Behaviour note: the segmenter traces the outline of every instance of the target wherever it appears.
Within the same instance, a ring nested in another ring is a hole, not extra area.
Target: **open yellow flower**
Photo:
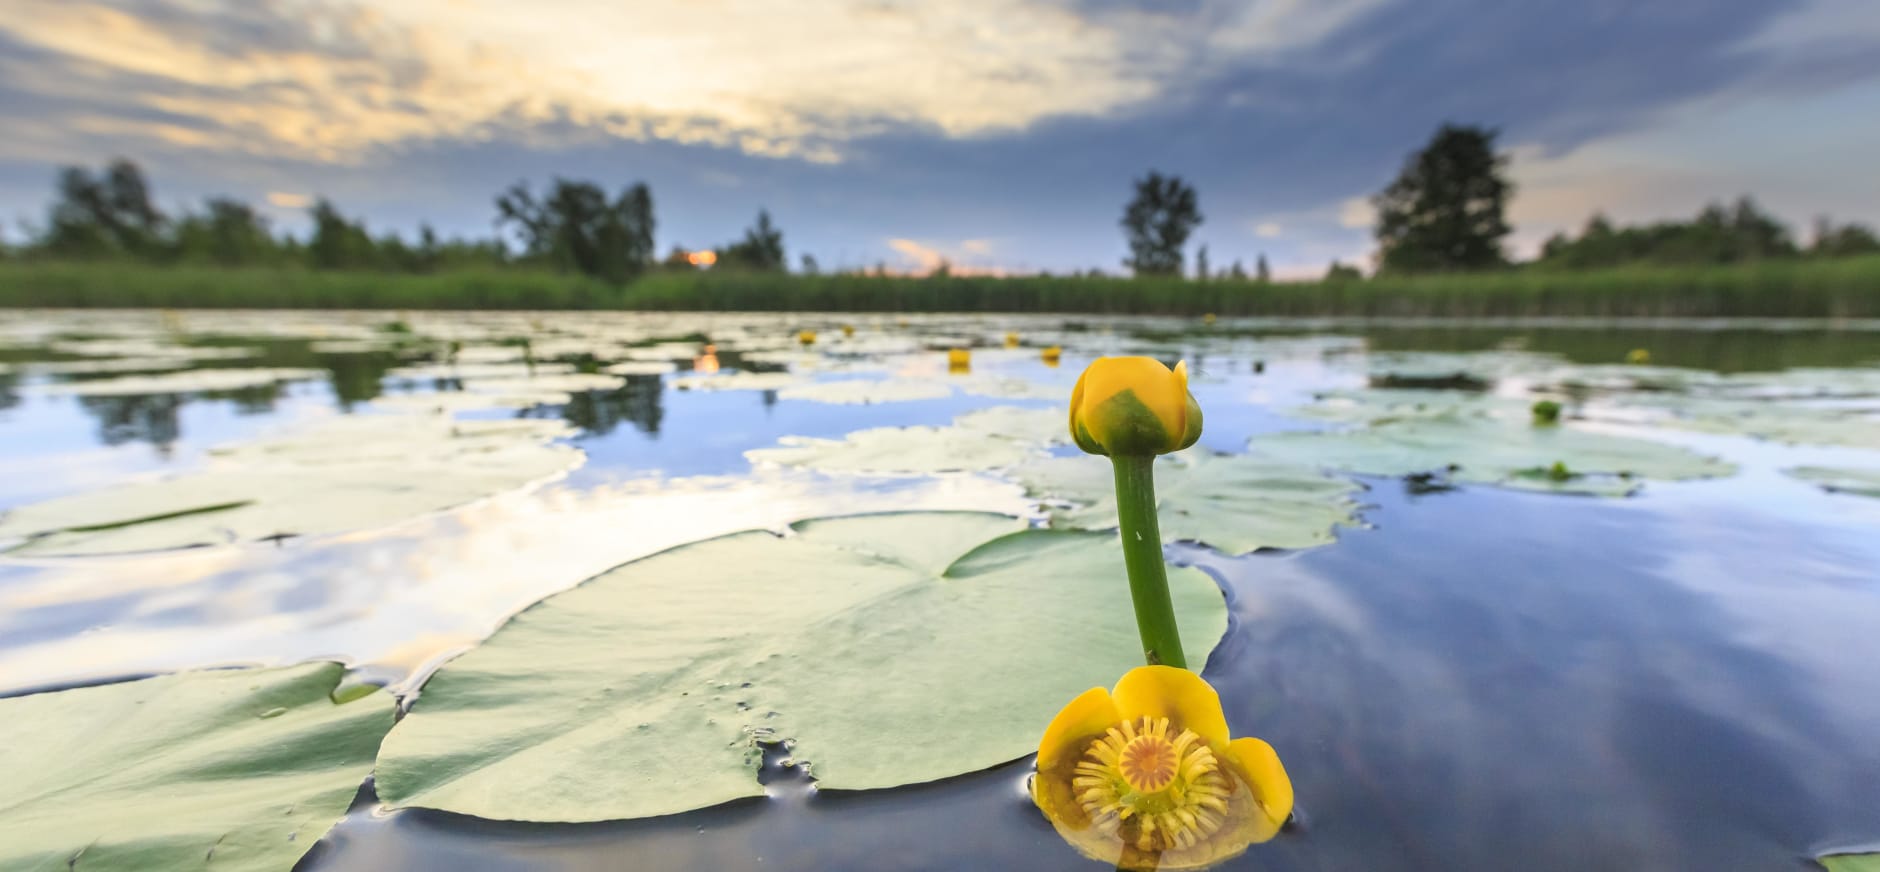
[[[1188,390],[1185,360],[1172,369],[1150,357],[1101,357],[1090,363],[1073,388],[1068,423],[1075,443],[1087,453],[1110,456],[1166,454],[1195,444],[1202,430],[1202,411]]]
[[[1257,738],[1231,739],[1217,693],[1204,679],[1183,668],[1144,665],[1125,674],[1111,691],[1095,687],[1069,702],[1052,721],[1040,742],[1032,798],[1063,838],[1084,855],[1126,869],[1198,869],[1238,856],[1250,845],[1271,839],[1292,813],[1293,786],[1273,748]]]
[[[971,353],[969,349],[961,347],[948,349],[948,361],[949,371],[953,373],[960,373],[969,372],[971,367]]]

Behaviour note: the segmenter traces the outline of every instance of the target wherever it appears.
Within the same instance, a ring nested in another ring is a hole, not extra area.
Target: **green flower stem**
[[[1168,586],[1153,481],[1154,455],[1130,456],[1112,456],[1119,522],[1132,599],[1146,662],[1151,665],[1164,665],[1187,668]]]

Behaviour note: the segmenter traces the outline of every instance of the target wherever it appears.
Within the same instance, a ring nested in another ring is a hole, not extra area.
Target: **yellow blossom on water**
[[[1203,320],[1205,324],[1212,325],[1216,323],[1217,319],[1216,315],[1212,313],[1207,313],[1203,315]]]
[[[950,372],[970,372],[971,352],[966,348],[953,348],[948,351],[948,367]]]
[[[811,330],[801,330],[798,335],[798,341],[803,345],[807,346],[813,344],[816,340],[816,333]]]
[[[1015,332],[1007,332],[1004,337],[1004,347],[1011,349],[1019,347],[1021,338],[1019,333]]]
[[[1626,361],[1630,364],[1641,365],[1648,364],[1652,361],[1650,353],[1647,349],[1640,348],[1634,349],[1627,354]]]
[[[845,324],[840,328],[845,338],[852,337],[855,332],[855,328],[853,325]]]
[[[1055,345],[1051,345],[1040,350],[1040,359],[1046,366],[1055,367],[1059,364],[1062,353],[1062,347]]]
[[[1143,666],[1126,673],[1110,691],[1095,687],[1070,701],[1051,722],[1041,740],[1030,793],[1062,838],[1088,857],[1126,869],[1198,869],[1236,857],[1250,845],[1271,839],[1292,813],[1293,787],[1275,751],[1265,741],[1253,737],[1231,738],[1217,693],[1206,681],[1188,670],[1167,666]]]
[[[1073,388],[1069,413],[1069,429],[1075,443],[1086,452],[1101,455],[1146,455],[1163,454],[1187,448],[1196,442],[1202,430],[1202,411],[1188,390],[1185,360],[1172,369],[1150,357],[1099,357],[1086,368]]]

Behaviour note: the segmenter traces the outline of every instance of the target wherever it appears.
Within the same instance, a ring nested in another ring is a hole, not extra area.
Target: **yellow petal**
[[[1145,716],[1170,718],[1175,724],[1192,730],[1216,749],[1224,749],[1230,741],[1230,735],[1217,692],[1197,674],[1186,669],[1167,666],[1153,665],[1134,668],[1121,678],[1112,692],[1115,706],[1125,720]]]
[[[1123,720],[1110,692],[1100,687],[1094,687],[1073,699],[1051,721],[1040,740],[1037,767],[1041,772],[1052,770],[1063,760],[1079,758],[1091,737],[1100,735]]]
[[[1265,812],[1271,829],[1253,841],[1264,841],[1271,838],[1291,815],[1294,803],[1294,792],[1289,778],[1275,750],[1265,741],[1251,737],[1243,737],[1229,743],[1226,756],[1231,765],[1236,766],[1247,780],[1261,809]]]

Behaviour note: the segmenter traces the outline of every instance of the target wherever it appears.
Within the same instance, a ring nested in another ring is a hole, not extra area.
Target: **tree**
[[[98,177],[83,167],[71,166],[61,169],[57,183],[57,196],[51,208],[47,229],[39,246],[53,255],[76,257],[125,256],[149,258],[160,252],[165,220],[151,202],[150,189],[138,165],[121,157],[110,164]]]
[[[1325,283],[1338,283],[1361,280],[1363,276],[1362,272],[1355,267],[1333,260],[1330,265],[1324,279]]]
[[[1264,253],[1260,253],[1257,258],[1255,276],[1256,281],[1264,283],[1271,281],[1271,274],[1269,265]]]
[[[1841,257],[1880,253],[1880,239],[1870,227],[1856,223],[1848,223],[1836,227],[1828,217],[1818,217],[1815,222],[1814,237],[1809,250],[1810,255],[1825,257]]]
[[[307,254],[310,265],[322,269],[356,269],[374,266],[377,259],[375,246],[362,221],[354,222],[344,217],[330,201],[322,197],[316,201],[310,212],[314,228],[307,245]]]
[[[1147,176],[1134,182],[1135,194],[1127,206],[1121,224],[1125,231],[1131,255],[1123,264],[1140,276],[1155,275],[1181,275],[1183,267],[1185,243],[1193,231],[1204,219],[1199,211],[1195,189],[1176,176],[1164,176],[1152,170]]]
[[[1204,244],[1199,247],[1197,252],[1196,263],[1196,278],[1201,281],[1207,281],[1210,277],[1209,263],[1207,246]]]
[[[225,265],[240,265],[266,262],[278,258],[279,247],[270,233],[266,219],[247,204],[230,198],[210,198],[205,203],[204,213],[188,213],[176,224],[173,246],[177,259],[192,261],[207,261]]]
[[[1500,241],[1512,231],[1504,212],[1514,186],[1506,179],[1507,156],[1495,152],[1496,130],[1444,124],[1424,148],[1409,157],[1397,180],[1372,199],[1378,215],[1379,270],[1394,272],[1423,272],[1488,268],[1506,264]]]
[[[746,230],[744,238],[727,246],[718,252],[718,264],[722,267],[749,271],[778,272],[785,270],[785,255],[781,231],[775,228],[767,211],[760,209],[755,224]]]
[[[820,268],[817,259],[812,255],[808,253],[803,253],[800,259],[800,269],[803,274],[812,276],[820,274]]]
[[[1247,275],[1240,259],[1236,259],[1231,264],[1226,276],[1231,280],[1240,281],[1247,279]]]
[[[650,191],[643,183],[630,186],[611,202],[598,184],[557,178],[539,200],[521,181],[497,197],[498,225],[512,227],[528,258],[617,283],[640,275],[651,262],[654,254],[654,217]]]

